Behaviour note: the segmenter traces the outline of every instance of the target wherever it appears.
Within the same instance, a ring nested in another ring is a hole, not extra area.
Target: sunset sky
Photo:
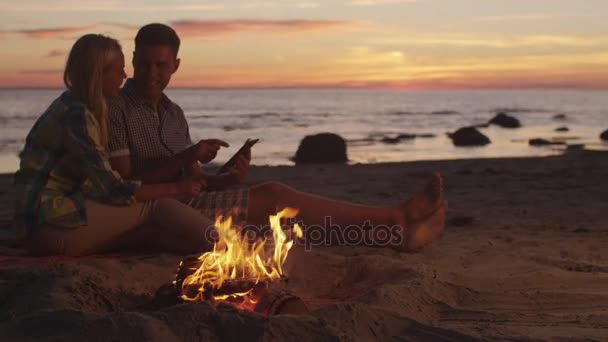
[[[2,0],[0,7],[0,87],[61,87],[61,74],[67,52],[77,37],[88,32],[104,33],[119,39],[123,45],[127,61],[127,73],[132,74],[130,63],[135,33],[140,26],[152,22],[161,22],[173,26],[182,38],[182,66],[171,83],[175,87],[346,87],[416,89],[504,88],[608,88],[608,1],[603,0],[304,0],[263,1],[243,0],[208,1],[110,0],[102,1],[62,0]]]

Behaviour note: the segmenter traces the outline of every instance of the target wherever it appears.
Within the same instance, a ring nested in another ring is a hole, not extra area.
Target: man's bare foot
[[[428,217],[431,213],[435,212],[442,202],[443,197],[443,188],[442,179],[439,173],[433,173],[433,178],[429,181],[423,190],[418,192],[397,207],[397,223],[403,225],[409,225],[410,223],[419,221]]]
[[[444,229],[447,206],[447,201],[442,201],[442,202],[435,212],[425,219],[406,226],[405,239],[402,245],[395,249],[406,252],[412,252],[417,250],[439,238]]]

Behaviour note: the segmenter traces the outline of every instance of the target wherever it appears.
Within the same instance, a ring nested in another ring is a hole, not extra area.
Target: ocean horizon
[[[225,162],[248,137],[262,139],[253,149],[252,165],[294,165],[292,160],[301,139],[308,135],[325,132],[336,133],[347,140],[349,163],[372,163],[429,160],[547,156],[561,153],[566,146],[535,147],[528,144],[529,139],[538,138],[575,144],[583,144],[590,149],[608,149],[608,145],[599,139],[600,133],[608,128],[608,90],[518,90],[514,89],[494,90],[419,90],[414,91],[349,89],[182,89],[169,89],[166,94],[183,109],[189,122],[192,140],[215,138],[223,139],[232,145],[220,153],[215,162]],[[0,89],[0,173],[14,172],[18,167],[18,153],[22,149],[27,133],[35,121],[62,89],[5,89]],[[446,134],[466,126],[485,124],[500,111],[521,120],[522,127],[517,129],[504,129],[493,125],[479,130],[491,139],[492,143],[482,147],[463,148],[454,146]],[[394,140],[402,134],[424,135],[413,139]],[[568,132],[556,132],[557,127],[568,127]]]

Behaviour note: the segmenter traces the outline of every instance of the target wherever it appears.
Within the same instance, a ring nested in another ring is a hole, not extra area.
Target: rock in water
[[[553,116],[553,119],[556,120],[566,120],[567,118],[566,114],[557,114]]]
[[[521,125],[520,121],[516,118],[508,115],[504,113],[498,113],[494,118],[489,121],[490,124],[494,124],[505,128],[517,128],[521,127]]]
[[[460,129],[453,133],[449,133],[448,135],[452,140],[453,144],[456,146],[482,146],[491,143],[490,139],[486,136],[473,127],[465,127]]]
[[[344,163],[348,161],[347,155],[346,144],[345,140],[339,135],[331,133],[321,133],[315,135],[307,136],[301,141],[295,156],[294,161],[297,163]]]
[[[540,138],[536,138],[534,139],[530,139],[529,141],[529,145],[532,146],[538,146],[557,145],[562,145],[566,143],[562,142],[557,142],[551,141],[544,139]]]

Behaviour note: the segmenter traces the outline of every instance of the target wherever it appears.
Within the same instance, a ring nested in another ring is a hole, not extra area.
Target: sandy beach
[[[215,309],[206,303],[196,302],[162,307],[154,304],[154,294],[160,286],[171,281],[181,256],[163,255],[124,259],[98,257],[56,261],[33,265],[7,264],[0,267],[0,339],[4,341],[41,339],[48,340],[234,341],[239,340],[345,341],[504,340],[608,340],[608,242],[608,153],[579,151],[556,157],[509,159],[487,159],[356,165],[316,165],[292,167],[253,167],[250,173],[250,183],[276,179],[302,190],[358,202],[381,205],[399,201],[423,186],[431,171],[440,171],[444,178],[446,198],[449,202],[447,224],[442,238],[418,253],[406,254],[383,248],[344,246],[316,246],[309,252],[298,246],[289,255],[286,265],[290,290],[303,299],[310,309],[309,314],[268,316],[225,308]],[[1,192],[5,192],[11,176],[3,176]]]

